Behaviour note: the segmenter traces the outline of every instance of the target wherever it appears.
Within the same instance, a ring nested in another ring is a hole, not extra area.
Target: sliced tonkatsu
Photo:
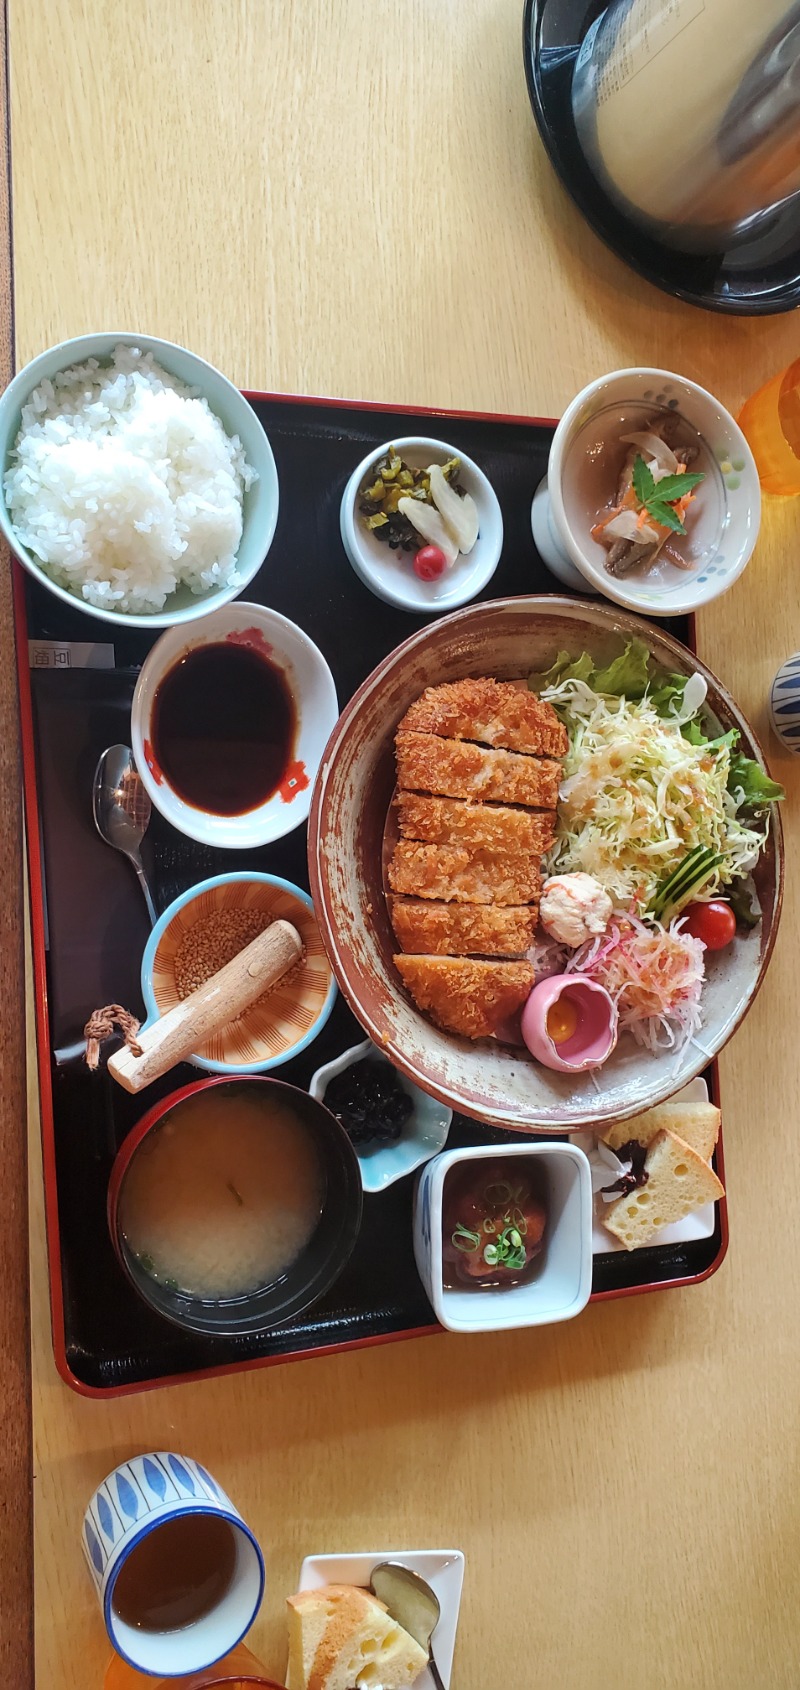
[[[538,899],[541,881],[538,861],[531,853],[509,855],[487,851],[471,851],[455,846],[437,846],[401,840],[396,846],[388,871],[389,885],[394,892],[413,896],[469,904],[521,905]]]
[[[404,951],[422,954],[522,957],[533,943],[537,924],[537,905],[499,907],[494,905],[455,904],[411,898],[393,898],[391,908],[392,923],[398,942]]]
[[[504,750],[488,749],[465,741],[441,738],[432,734],[402,731],[396,735],[397,785],[402,789],[458,798],[487,800],[552,810],[556,807],[562,766],[554,759],[530,756]]]
[[[447,683],[427,689],[409,709],[399,725],[398,732],[421,732],[446,738],[478,742],[488,746],[540,756],[564,756],[568,748],[568,737],[552,706],[532,694],[524,684],[480,678]]]
[[[526,962],[478,961],[461,957],[396,954],[394,958],[396,967],[417,1006],[444,1030],[472,1039],[490,1037],[522,1008],[534,984],[534,968]]]
[[[534,968],[524,959],[535,941],[542,856],[552,847],[562,768],[558,760],[568,749],[567,734],[553,710],[521,684],[484,677],[432,686],[408,709],[396,732],[398,842],[388,869],[392,921],[401,951],[394,961],[415,1004],[444,1030],[477,1040],[501,1032],[522,1007],[534,983]]]
[[[489,849],[507,852],[530,851],[540,856],[550,849],[555,835],[555,812],[515,809],[501,805],[489,805],[402,791],[395,800],[399,826],[402,837],[435,844],[457,844],[472,849]]]

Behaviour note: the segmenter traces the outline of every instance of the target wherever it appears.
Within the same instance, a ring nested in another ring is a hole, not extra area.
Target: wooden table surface
[[[203,1461],[237,1499],[267,1549],[269,1586],[252,1645],[277,1674],[284,1666],[282,1605],[307,1551],[460,1544],[468,1561],[453,1690],[489,1684],[584,1690],[796,1690],[800,1538],[800,1325],[796,1233],[800,1186],[796,956],[800,925],[795,859],[800,777],[768,739],[764,703],[775,667],[800,644],[798,503],[769,503],[757,552],[744,579],[699,620],[700,649],[749,713],[788,788],[789,882],[781,932],[765,988],[721,1064],[732,1243],[726,1265],[706,1286],[593,1307],[573,1326],[470,1340],[443,1336],[99,1404],[73,1397],[56,1376],[51,1355],[35,1100],[31,1095],[32,1290],[38,1682],[74,1690],[100,1685],[108,1648],[77,1545],[81,1512],[94,1483],[120,1459],[151,1446],[185,1450]],[[138,327],[187,343],[245,386],[538,414],[556,414],[580,386],[606,369],[642,362],[676,368],[716,390],[731,408],[798,351],[796,320],[724,320],[680,305],[648,287],[605,251],[566,201],[541,150],[528,106],[520,49],[520,0],[169,0],[50,0],[38,7],[10,0],[17,362],[63,337],[102,327]]]

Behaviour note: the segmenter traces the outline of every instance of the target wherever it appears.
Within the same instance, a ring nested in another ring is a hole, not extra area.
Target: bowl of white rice
[[[3,474],[0,529],[23,566],[62,601],[106,621],[155,628],[189,622],[231,601],[253,580],[268,554],[279,513],[277,472],[269,441],[252,407],[232,383],[205,361],[176,344],[144,335],[106,332],[69,340],[44,352],[21,370],[0,398],[0,457]]]

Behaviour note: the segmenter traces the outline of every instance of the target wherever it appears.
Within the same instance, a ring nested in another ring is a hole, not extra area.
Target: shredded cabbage
[[[664,878],[698,845],[707,846],[723,859],[701,891],[707,899],[752,868],[766,839],[769,823],[739,817],[743,795],[727,791],[731,765],[730,736],[697,744],[680,730],[687,713],[680,708],[666,717],[660,714],[649,694],[637,700],[596,691],[584,680],[570,677],[545,688],[540,695],[555,706],[571,737],[559,799],[555,842],[546,860],[548,874],[582,870],[596,877],[619,909],[644,912]]]
[[[704,974],[704,944],[683,930],[680,919],[667,928],[651,920],[645,923],[632,916],[613,923],[606,934],[585,944],[566,964],[566,971],[586,974],[603,985],[615,1001],[618,1010],[620,1031],[629,1030],[636,1042],[655,1053],[667,1049],[678,1051],[698,1032],[702,1019],[700,1000]]]

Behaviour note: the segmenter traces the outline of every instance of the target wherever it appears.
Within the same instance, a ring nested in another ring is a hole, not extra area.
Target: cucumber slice
[[[722,856],[713,852],[709,847],[696,847],[660,886],[651,905],[652,912],[660,921],[670,921],[708,880],[723,860]]]

